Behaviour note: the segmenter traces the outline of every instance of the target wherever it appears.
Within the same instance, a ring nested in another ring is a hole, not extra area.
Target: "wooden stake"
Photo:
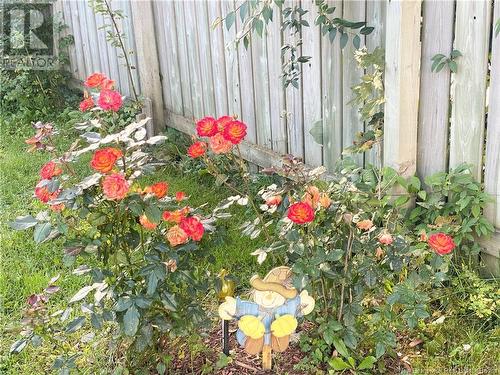
[[[265,345],[263,346],[262,357],[262,365],[263,369],[271,369],[272,365],[272,357],[271,346],[269,345]]]

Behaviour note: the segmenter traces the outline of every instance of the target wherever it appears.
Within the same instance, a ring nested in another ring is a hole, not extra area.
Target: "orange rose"
[[[51,179],[52,177],[60,175],[62,173],[62,169],[53,161],[50,161],[45,164],[44,164],[40,170],[40,175],[42,179]]]
[[[98,87],[107,79],[105,75],[101,73],[97,72],[96,72],[87,77],[86,81],[85,82],[85,86],[91,88],[96,88]]]
[[[152,193],[159,199],[165,197],[168,191],[168,187],[169,187],[167,182],[158,182],[146,188],[146,192],[151,193]]]
[[[46,203],[54,199],[59,195],[59,191],[50,192],[46,186],[38,186],[41,184],[38,184],[35,188],[35,195],[41,202]]]
[[[150,230],[154,230],[157,226],[158,225],[150,221],[149,220],[146,215],[145,216],[144,214],[140,216],[139,221],[140,223],[145,229]]]
[[[315,216],[313,208],[309,204],[305,202],[299,202],[291,205],[288,210],[287,217],[293,222],[297,224],[304,224],[313,221]]]
[[[227,125],[235,120],[235,118],[231,116],[223,116],[219,118],[218,118],[216,122],[218,129],[222,133]]]
[[[358,222],[357,222],[356,226],[360,229],[364,230],[368,230],[372,228],[373,227],[373,223],[371,220],[367,219],[363,220],[362,220]]]
[[[115,82],[116,81],[107,78],[106,79],[105,78],[101,84],[101,88],[107,90],[112,90],[114,88]]]
[[[59,204],[49,205],[49,208],[54,212],[61,212],[65,207],[66,206],[62,203]]]
[[[106,110],[110,110],[116,112],[120,109],[123,100],[121,94],[116,91],[105,89],[103,89],[100,93],[98,100],[98,104],[101,109]]]
[[[206,143],[198,141],[198,142],[193,143],[189,148],[187,154],[192,158],[197,158],[203,156],[206,152],[207,147]]]
[[[247,126],[243,122],[239,121],[232,121],[225,126],[222,133],[224,138],[225,139],[233,144],[239,144],[247,134],[246,132]]]
[[[103,149],[97,150],[94,154],[92,159],[90,163],[91,167],[95,170],[102,173],[106,173],[112,170],[117,160],[118,159],[123,156],[122,152],[115,148],[109,147]]]
[[[80,102],[79,107],[80,111],[83,112],[84,112],[94,107],[94,102],[92,98],[90,97],[88,97],[86,98]]]
[[[443,233],[436,233],[438,234],[433,234],[429,237],[428,242],[429,246],[437,253],[442,256],[451,253],[456,246],[452,237],[447,235]]]
[[[176,194],[175,199],[179,202],[184,201],[182,200],[186,199],[186,194],[184,192],[180,191],[178,192],[176,192]]]
[[[195,241],[199,241],[201,240],[204,233],[204,228],[202,223],[195,217],[193,217],[183,218],[179,226],[191,239]]]
[[[280,195],[270,196],[266,201],[266,205],[271,206],[278,206],[282,201],[282,196]]]
[[[115,173],[107,176],[104,179],[102,185],[104,193],[108,199],[116,200],[120,200],[124,198],[127,194],[129,189],[129,185],[125,178],[122,174]]]
[[[173,211],[167,211],[163,212],[162,216],[163,220],[164,220],[171,223],[180,223],[182,219],[186,216],[189,211],[189,210],[186,206],[185,208]]]
[[[188,235],[177,225],[175,225],[168,230],[166,237],[169,242],[171,246],[176,246],[187,242],[188,240]]]
[[[322,193],[319,199],[319,204],[324,208],[328,208],[331,204],[332,201],[326,193]]]
[[[196,128],[198,136],[203,137],[211,137],[217,134],[218,130],[217,126],[216,121],[214,118],[210,117],[205,117],[197,122],[196,124]]]
[[[222,134],[218,133],[217,134],[210,138],[209,143],[210,149],[216,154],[222,154],[226,153],[230,151],[233,145],[232,143],[224,138]]]
[[[311,207],[315,209],[317,206],[319,202],[320,198],[320,194],[319,190],[316,186],[312,185],[307,187],[305,195],[303,197],[302,201],[308,203]]]
[[[391,234],[385,231],[379,235],[378,239],[381,244],[387,245],[391,245],[393,242],[393,238]]]

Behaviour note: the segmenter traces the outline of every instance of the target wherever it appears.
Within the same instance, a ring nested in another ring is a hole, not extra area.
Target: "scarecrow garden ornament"
[[[273,269],[262,279],[256,275],[251,278],[250,283],[253,288],[252,295],[253,302],[227,296],[219,308],[219,315],[225,321],[233,319],[238,319],[238,329],[236,335],[237,340],[247,353],[255,355],[262,352],[263,369],[270,369],[272,361],[271,355],[272,351],[282,352],[286,350],[289,344],[290,336],[297,328],[297,318],[311,313],[314,308],[315,302],[313,298],[309,296],[307,291],[303,290],[300,294],[292,285],[291,278],[292,273],[289,267],[282,266]]]

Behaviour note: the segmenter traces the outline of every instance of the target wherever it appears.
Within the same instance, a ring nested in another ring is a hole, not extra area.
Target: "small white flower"
[[[471,345],[469,344],[464,344],[463,346],[463,350],[466,352],[470,350],[471,349]]]
[[[248,203],[248,197],[242,197],[238,199],[237,203],[242,206],[246,206]]]

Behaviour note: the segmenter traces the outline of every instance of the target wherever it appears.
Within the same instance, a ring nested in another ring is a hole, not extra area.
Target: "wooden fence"
[[[288,153],[301,157],[310,165],[324,165],[331,170],[345,147],[351,145],[356,133],[365,127],[355,107],[348,104],[353,96],[350,88],[358,83],[363,72],[355,64],[352,44],[341,50],[338,38],[332,43],[313,26],[316,10],[312,0],[286,0],[284,6],[300,4],[310,12],[304,16],[312,27],[303,28],[301,54],[313,57],[304,67],[299,89],[281,87],[281,44],[296,37],[280,29],[281,14],[277,14],[262,38],[254,37],[248,51],[242,45],[236,49],[233,41],[242,24],[237,16],[236,29],[210,28],[213,21],[238,7],[242,1],[122,1],[112,0],[113,9],[122,9],[126,17],[120,25],[125,33],[127,48],[133,51],[134,79],[142,94],[152,99],[155,121],[189,133],[193,131],[193,120],[208,115],[237,114],[248,126],[248,141],[243,154],[250,160],[264,166],[279,163],[278,155]],[[495,37],[495,24],[500,17],[500,1],[416,1],[330,0],[336,7],[334,15],[356,21],[365,21],[376,30],[361,41],[371,50],[380,45],[386,49],[385,90],[386,96],[383,150],[378,149],[356,158],[359,164],[375,163],[381,151],[383,163],[404,171],[407,176],[417,173],[422,177],[451,168],[463,162],[472,163],[476,177],[496,200],[488,207],[486,215],[500,229],[500,209],[498,204],[500,192],[500,35]],[[121,92],[130,95],[130,85],[120,54],[106,42],[104,31],[98,29],[106,19],[93,13],[87,1],[61,1],[64,18],[75,38],[75,45],[71,52],[71,68],[75,78],[82,79],[92,72],[101,71],[116,79]],[[446,68],[438,73],[431,72],[431,58],[439,53],[449,56],[454,48],[464,55],[457,59],[458,73],[452,73]],[[483,242],[487,264],[498,274],[498,262],[488,257],[499,257],[500,237],[499,232]],[[319,120],[323,127],[323,145],[317,145],[309,131]]]

